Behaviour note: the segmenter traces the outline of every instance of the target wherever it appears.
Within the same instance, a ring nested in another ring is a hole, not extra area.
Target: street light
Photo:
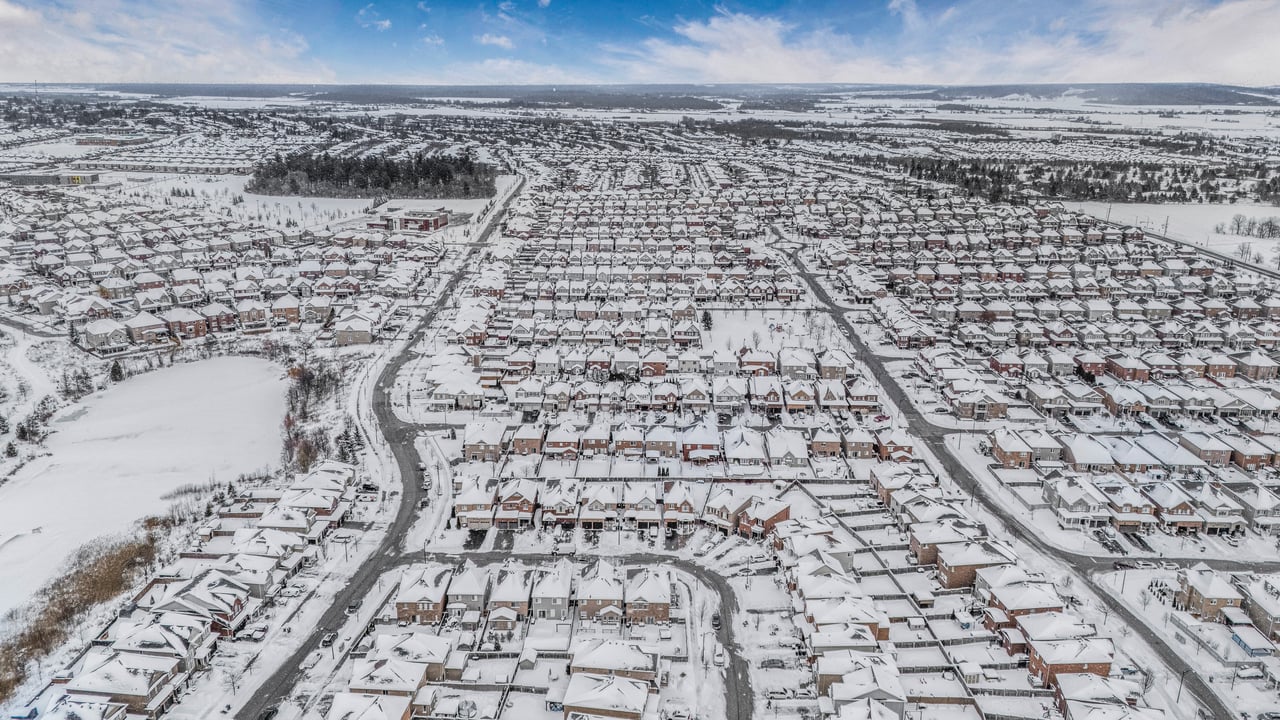
[[[1193,671],[1193,668],[1189,668],[1183,671],[1179,676],[1179,685],[1177,693],[1177,696],[1175,700],[1175,704],[1178,704],[1180,701],[1181,694],[1185,677],[1187,674]]]

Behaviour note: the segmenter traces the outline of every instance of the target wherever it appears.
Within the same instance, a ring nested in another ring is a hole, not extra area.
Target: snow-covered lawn
[[[50,424],[54,432],[47,441],[49,454],[26,465],[0,489],[0,614],[22,603],[56,572],[72,551],[95,538],[127,530],[137,519],[165,512],[173,501],[164,497],[183,486],[233,480],[240,474],[274,466],[279,458],[279,421],[283,414],[285,381],[280,367],[260,359],[225,357],[172,367],[139,376],[90,397]]]
[[[819,352],[828,348],[844,348],[848,345],[828,315],[817,311],[807,312],[803,310],[714,310],[710,312],[713,322],[712,329],[704,333],[704,348],[714,351],[736,351],[744,347],[770,352],[786,347],[803,347]]]

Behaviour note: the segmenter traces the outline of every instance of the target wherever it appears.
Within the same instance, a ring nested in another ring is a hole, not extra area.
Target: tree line
[[[1280,238],[1280,218],[1275,217],[1259,218],[1247,217],[1242,214],[1235,214],[1229,223],[1219,223],[1215,225],[1214,232],[1221,234],[1228,234],[1265,239]]]
[[[483,198],[496,194],[496,169],[470,157],[432,156],[419,153],[408,158],[335,156],[327,153],[315,154],[303,153],[283,157],[278,155],[259,164],[245,188],[247,192],[272,195],[304,195],[330,197],[375,197]]]

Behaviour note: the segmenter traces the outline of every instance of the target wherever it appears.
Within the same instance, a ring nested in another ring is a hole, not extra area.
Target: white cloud
[[[429,84],[441,83],[460,84],[579,84],[600,82],[600,78],[594,75],[570,70],[554,65],[547,65],[507,58],[490,58],[478,62],[468,63],[456,63],[443,67],[432,76],[408,78],[406,82]]]
[[[374,29],[378,31],[384,31],[389,30],[392,26],[391,20],[382,17],[376,9],[374,4],[370,3],[359,10],[356,15],[356,22],[362,27],[368,29]]]
[[[311,58],[305,38],[261,21],[244,0],[208,2],[201,0],[95,0],[90,7],[71,0],[20,3],[13,0],[0,0],[0,81],[91,82],[253,82],[276,83],[333,81],[333,71]]]
[[[917,5],[915,0],[891,0],[888,4],[888,8],[890,12],[901,17],[906,29],[913,32],[919,29],[923,24],[923,18]]]
[[[422,42],[429,47],[437,47],[445,45],[445,40],[437,34],[432,33],[422,37]]]
[[[710,19],[681,22],[673,28],[675,39],[653,37],[631,46],[606,45],[603,62],[616,70],[621,79],[642,82],[772,82],[925,83],[1080,82],[1213,82],[1252,85],[1280,84],[1280,44],[1273,40],[1280,27],[1280,2],[1267,0],[1096,0],[1049,6],[1059,14],[1045,24],[1050,29],[1039,33],[1004,0],[965,0],[932,13],[922,10],[914,0],[891,0],[885,7],[902,22],[900,32],[868,32],[862,38],[823,26],[801,28],[772,17],[737,13],[719,7]]]
[[[507,36],[488,33],[485,33],[475,38],[477,42],[483,45],[494,46],[508,50],[512,50],[515,46],[512,40]]]
[[[550,6],[552,0],[537,0],[538,7],[542,8],[546,8]]]

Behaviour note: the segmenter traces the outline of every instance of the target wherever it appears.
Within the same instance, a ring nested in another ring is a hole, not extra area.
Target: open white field
[[[48,454],[26,465],[0,489],[0,614],[20,605],[58,570],[74,549],[96,538],[127,530],[137,519],[164,512],[172,503],[163,497],[184,485],[231,481],[240,474],[276,465],[280,453],[279,424],[284,412],[285,379],[279,366],[259,359],[228,357],[177,366],[142,375],[85,399],[72,413],[53,421]]]
[[[1280,218],[1280,207],[1270,205],[1247,203],[1225,204],[1175,203],[1148,204],[1138,203],[1130,204],[1091,202],[1067,202],[1066,206],[1105,219],[1109,216],[1111,221],[1132,225],[1162,233],[1167,221],[1167,236],[1204,246],[1232,255],[1242,243],[1248,243],[1254,253],[1262,253],[1264,265],[1273,265],[1275,254],[1280,247],[1280,240],[1266,240],[1237,235],[1213,232],[1218,224],[1229,224],[1233,216],[1239,214],[1255,219]]]
[[[81,157],[89,153],[102,151],[102,147],[89,145],[79,145],[71,139],[24,145],[0,150],[0,157],[8,159],[55,160]]]
[[[312,230],[361,227],[370,216],[365,212],[374,202],[366,198],[335,198],[261,195],[244,192],[249,175],[209,175],[121,172],[106,174],[106,181],[118,183],[108,192],[148,204],[200,207],[226,216],[236,221],[283,229],[292,226]],[[386,204],[391,207],[434,210],[442,207],[453,213],[465,213],[473,216],[493,201],[489,198],[469,199],[415,199],[392,199]],[[514,175],[499,175],[496,180],[497,194],[501,198],[519,179]],[[193,193],[194,197],[173,197],[174,190]],[[236,198],[242,198],[244,202],[234,203]]]
[[[764,310],[710,310],[713,322],[711,330],[704,333],[704,347],[710,350],[735,352],[745,346],[769,352],[775,352],[785,347],[803,347],[819,352],[827,348],[842,348],[847,346],[828,314],[816,311],[768,309]]]

